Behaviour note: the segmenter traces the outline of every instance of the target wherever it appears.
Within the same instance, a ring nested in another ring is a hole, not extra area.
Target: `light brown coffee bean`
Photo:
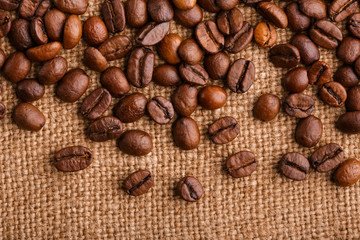
[[[64,25],[63,40],[63,44],[65,49],[71,49],[75,47],[79,42],[81,38],[82,34],[82,24],[80,18],[76,15],[73,15],[69,16]]]
[[[53,42],[35,47],[31,48],[29,48],[26,52],[27,57],[31,60],[34,61],[42,62],[55,58],[58,54],[62,48],[62,46],[60,42],[55,41]]]
[[[19,128],[30,131],[39,131],[42,129],[46,122],[45,116],[36,107],[29,103],[19,103],[21,104],[17,105],[13,111],[12,116],[15,122],[18,126]]]

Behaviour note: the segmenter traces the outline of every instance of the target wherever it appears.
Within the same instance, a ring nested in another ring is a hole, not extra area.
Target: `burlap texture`
[[[10,117],[12,110],[19,101],[15,96],[14,85],[1,77],[5,89],[0,100],[6,104],[8,111],[6,118],[0,122],[1,129],[0,140],[0,214],[1,218],[0,231],[1,239],[225,239],[360,239],[360,184],[345,188],[338,187],[330,181],[330,174],[320,174],[312,170],[305,181],[295,182],[287,179],[279,174],[278,163],[282,155],[288,152],[296,151],[308,156],[318,147],[327,143],[336,142],[344,148],[345,157],[360,157],[359,136],[344,135],[335,128],[334,122],[344,112],[344,108],[331,108],[317,98],[317,87],[309,86],[305,93],[312,95],[317,99],[314,114],[321,119],[324,125],[324,132],[320,143],[314,148],[303,148],[294,141],[294,133],[297,120],[281,112],[276,119],[268,124],[254,119],[252,113],[253,104],[259,96],[265,93],[274,93],[282,99],[286,96],[281,85],[281,77],[287,71],[274,67],[268,60],[268,49],[261,49],[254,43],[239,54],[231,55],[232,62],[240,57],[252,60],[256,67],[256,81],[246,94],[234,94],[227,89],[229,96],[228,101],[224,107],[215,111],[205,111],[200,106],[192,116],[198,123],[201,133],[201,143],[197,150],[183,151],[174,145],[171,135],[171,125],[157,125],[147,116],[135,123],[125,125],[125,129],[140,129],[152,134],[154,145],[153,151],[145,157],[134,157],[121,153],[116,146],[116,140],[100,143],[91,142],[85,135],[85,130],[89,123],[78,112],[85,96],[100,85],[99,74],[83,66],[82,54],[86,44],[82,42],[73,50],[62,50],[60,54],[68,59],[70,69],[82,66],[91,77],[91,84],[82,98],[74,104],[61,102],[54,94],[54,86],[46,87],[46,96],[34,103],[46,116],[47,122],[42,131],[35,133],[19,130]],[[56,170],[52,163],[54,153],[64,147],[73,145],[83,145],[93,150],[94,162],[90,167],[77,173],[63,173]],[[227,145],[216,145],[206,136],[208,125],[218,118],[228,115],[233,116],[240,123],[240,135]],[[258,165],[256,172],[243,179],[235,179],[229,176],[224,169],[225,160],[232,154],[242,150],[249,150],[255,152]],[[121,188],[122,181],[132,172],[139,169],[149,169],[155,177],[155,185],[149,193],[139,197],[128,196]],[[174,190],[178,180],[185,175],[194,175],[202,182],[205,192],[204,196],[198,203],[188,203],[180,199]],[[175,88],[155,86],[152,82],[146,89],[132,88],[131,92],[143,92],[149,98],[159,95],[169,98]],[[239,4],[246,20],[254,26],[263,19],[252,8]],[[321,58],[335,69],[340,65],[333,52],[321,49]],[[81,16],[82,21],[99,13],[102,1],[91,1],[87,13]],[[180,34],[184,39],[191,36],[191,31],[171,22],[171,31]],[[293,33],[288,29],[277,29],[279,43],[287,42]],[[1,41],[1,47],[8,54],[15,51],[4,37]],[[111,62],[111,65],[125,69],[126,59]],[[35,77],[40,64],[34,64],[30,76]],[[211,80],[211,84],[223,85],[222,81]],[[205,18],[214,20],[214,15],[206,14]],[[123,34],[134,35],[129,29]],[[163,62],[157,58],[156,66]],[[105,115],[112,114],[110,109]]]

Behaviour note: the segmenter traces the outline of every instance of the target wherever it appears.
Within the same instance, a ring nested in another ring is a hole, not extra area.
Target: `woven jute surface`
[[[199,107],[192,116],[198,123],[201,133],[201,143],[197,150],[183,151],[175,146],[171,136],[171,125],[157,125],[147,116],[132,124],[126,124],[125,129],[139,129],[149,132],[153,138],[154,150],[146,157],[134,157],[120,153],[115,140],[102,143],[91,142],[84,133],[89,123],[78,113],[83,98],[100,85],[99,74],[83,66],[82,54],[86,45],[83,41],[73,50],[62,50],[60,54],[68,60],[70,68],[83,67],[91,78],[91,84],[82,98],[75,103],[65,103],[56,98],[53,86],[47,87],[45,96],[34,104],[46,115],[47,123],[38,134],[19,130],[10,117],[12,110],[19,101],[16,97],[13,84],[0,77],[5,90],[0,98],[8,107],[7,117],[0,122],[0,239],[7,239],[231,239],[360,239],[360,184],[345,188],[337,187],[330,179],[332,175],[316,173],[313,169],[303,182],[294,182],[280,175],[277,167],[282,154],[293,151],[301,153],[308,157],[317,147],[334,141],[344,147],[345,157],[360,157],[359,136],[344,135],[335,128],[334,122],[344,112],[345,108],[331,108],[316,98],[317,87],[309,86],[305,92],[317,99],[314,115],[320,118],[325,126],[321,142],[314,148],[303,148],[293,140],[297,120],[281,112],[272,122],[266,123],[254,119],[252,113],[253,104],[259,96],[265,93],[273,93],[283,99],[285,94],[281,85],[281,78],[286,70],[275,68],[268,60],[268,49],[261,49],[253,43],[245,50],[231,57],[232,61],[242,57],[253,61],[256,66],[256,81],[246,94],[234,94],[227,89],[229,96],[228,101],[224,107],[215,111],[206,111]],[[72,173],[64,173],[57,171],[53,164],[54,153],[64,147],[73,145],[86,146],[93,151],[94,160],[92,165],[83,171]],[[225,145],[214,145],[206,134],[209,123],[226,115],[234,116],[240,124],[240,135],[233,141]],[[223,168],[227,157],[241,150],[250,150],[256,154],[258,168],[250,177],[235,179],[229,176]],[[149,193],[139,197],[128,196],[121,188],[122,182],[129,174],[138,169],[149,169],[154,176],[155,184]],[[176,195],[175,188],[177,181],[185,175],[193,175],[201,181],[206,193],[198,203],[187,203]],[[143,92],[149,98],[159,95],[169,98],[175,88],[155,86],[152,82],[146,89],[132,88],[131,92]],[[239,4],[245,19],[254,25],[263,19],[252,8]],[[335,69],[341,64],[336,58],[334,51],[321,50],[321,58]],[[90,1],[88,11],[81,18],[84,22],[89,16],[98,15],[102,1]],[[191,36],[191,30],[181,27],[172,21],[170,31],[180,34],[184,39]],[[288,29],[277,29],[279,43],[287,42],[293,33]],[[4,37],[1,41],[1,47],[8,54],[15,51]],[[126,69],[126,59],[111,62],[111,65]],[[30,77],[35,77],[40,65],[34,63]],[[224,85],[221,80],[211,80],[211,84]],[[214,20],[214,15],[206,13],[205,18]],[[128,29],[122,34],[133,35],[133,31]],[[157,58],[156,65],[163,62]],[[105,115],[112,114],[110,109]]]

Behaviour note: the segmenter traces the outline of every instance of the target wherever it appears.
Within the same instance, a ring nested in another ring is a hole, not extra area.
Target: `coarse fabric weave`
[[[278,172],[279,161],[284,153],[296,151],[308,157],[318,147],[331,142],[339,143],[344,149],[345,158],[353,157],[360,158],[359,136],[343,134],[335,128],[335,122],[340,115],[345,112],[345,108],[331,108],[317,98],[317,86],[309,86],[305,92],[316,99],[316,106],[313,114],[321,119],[324,125],[324,132],[319,144],[312,148],[302,147],[295,142],[294,135],[297,120],[281,111],[274,121],[266,123],[254,119],[252,112],[253,105],[259,96],[266,93],[276,94],[283,100],[286,95],[281,85],[281,79],[287,70],[273,67],[268,58],[268,49],[261,49],[254,43],[239,54],[230,55],[232,62],[241,57],[253,61],[256,67],[256,81],[246,94],[236,94],[226,90],[229,96],[225,106],[215,111],[208,111],[199,107],[192,116],[198,123],[201,134],[201,143],[196,150],[184,151],[175,146],[171,134],[171,124],[159,125],[146,116],[137,122],[125,125],[126,129],[141,129],[153,136],[154,150],[146,157],[135,157],[123,154],[116,146],[116,140],[100,143],[91,142],[86,136],[86,129],[90,122],[84,119],[79,112],[82,101],[90,92],[100,86],[100,74],[83,67],[82,56],[86,43],[82,42],[73,50],[62,50],[60,54],[68,60],[70,69],[78,67],[84,68],[91,78],[90,87],[77,103],[63,103],[55,95],[54,86],[47,86],[45,96],[33,104],[46,115],[47,123],[43,129],[36,133],[20,130],[11,119],[12,110],[19,101],[14,93],[15,85],[1,77],[4,89],[0,99],[8,108],[7,117],[0,122],[1,131],[0,138],[0,239],[360,239],[360,183],[346,188],[336,186],[331,180],[331,173],[323,174],[311,170],[305,181],[295,182],[284,177]],[[92,149],[94,159],[93,164],[85,170],[74,173],[64,173],[57,171],[53,164],[54,152],[71,145],[81,145]],[[229,156],[241,150],[249,150],[255,153],[258,164],[257,170],[249,177],[238,179],[233,178],[224,171],[224,163]],[[223,145],[214,145],[207,135],[207,128],[213,121],[224,116],[233,116],[240,123],[240,134],[233,142]],[[155,177],[155,183],[150,192],[138,197],[129,196],[121,188],[123,180],[131,173],[139,169],[149,169]],[[177,182],[186,175],[196,176],[203,185],[205,194],[198,203],[188,203],[180,199],[175,190]],[[150,99],[155,96],[163,96],[169,99],[175,88],[161,87],[152,83],[144,89],[131,88],[131,92],[140,91]],[[253,8],[238,4],[245,19],[254,26],[263,19]],[[335,51],[321,50],[321,58],[336,70],[341,63],[335,58]],[[102,1],[90,0],[88,11],[80,17],[84,21],[90,16],[99,15]],[[172,20],[170,32],[179,34],[185,39],[192,36],[192,31],[180,26]],[[288,42],[293,34],[290,30],[277,28],[278,43]],[[14,51],[6,38],[1,38],[1,47],[7,55]],[[109,63],[126,70],[126,58]],[[35,77],[41,64],[34,63],[29,77]],[[224,85],[221,80],[211,80],[210,84]],[[134,36],[134,31],[127,29],[122,34]],[[215,15],[206,13],[204,19],[215,19]],[[156,65],[163,63],[157,56]],[[274,1],[281,6],[285,6],[284,2]],[[105,115],[113,114],[110,108]],[[119,100],[114,98],[112,106]]]

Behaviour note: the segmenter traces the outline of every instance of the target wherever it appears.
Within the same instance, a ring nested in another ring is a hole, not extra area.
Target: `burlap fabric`
[[[232,61],[240,57],[252,60],[256,66],[256,82],[246,94],[235,94],[227,90],[229,96],[227,104],[222,108],[215,111],[205,111],[199,107],[192,116],[198,123],[201,133],[201,143],[197,150],[182,151],[174,145],[171,135],[171,125],[156,125],[148,116],[135,123],[126,125],[126,129],[141,129],[150,133],[154,142],[154,150],[147,157],[135,157],[123,154],[117,149],[115,140],[102,143],[92,142],[86,138],[85,130],[89,123],[78,112],[84,97],[100,85],[99,74],[84,67],[81,60],[86,43],[82,42],[74,50],[62,50],[61,55],[67,58],[70,68],[83,67],[91,78],[90,87],[80,100],[72,104],[62,102],[54,96],[54,86],[47,87],[45,97],[34,103],[46,116],[47,122],[42,131],[35,133],[19,130],[11,119],[12,108],[20,101],[15,96],[14,85],[0,77],[5,90],[0,99],[5,103],[9,110],[5,119],[1,121],[0,148],[0,214],[1,218],[0,239],[218,239],[360,239],[360,184],[345,188],[338,187],[330,181],[330,174],[322,174],[312,171],[304,182],[295,182],[287,179],[279,174],[278,163],[282,155],[287,152],[296,151],[308,156],[319,146],[335,141],[344,148],[345,157],[360,157],[359,136],[342,135],[334,126],[335,120],[344,112],[344,108],[331,108],[317,99],[314,115],[320,118],[325,126],[321,142],[314,148],[303,148],[294,141],[294,132],[297,120],[281,112],[276,119],[268,124],[254,119],[252,113],[253,104],[262,93],[275,93],[282,99],[286,96],[281,85],[281,77],[286,71],[272,66],[268,59],[268,49],[260,49],[254,43],[239,54],[231,55]],[[93,150],[94,162],[90,167],[78,173],[63,173],[56,170],[52,163],[54,153],[64,147],[73,145],[83,145]],[[258,168],[252,176],[241,179],[233,179],[224,171],[224,163],[228,156],[241,150],[250,150],[256,154]],[[206,135],[208,125],[221,116],[233,116],[240,124],[240,135],[227,145],[214,145]],[[148,194],[138,197],[128,196],[121,188],[122,181],[132,172],[139,169],[149,169],[155,177],[155,185]],[[197,203],[188,203],[180,199],[174,191],[177,181],[186,174],[196,176],[203,184],[206,195]],[[150,98],[159,95],[169,98],[174,88],[157,86],[152,83],[147,88],[130,90],[143,92]],[[254,25],[263,19],[253,9],[240,4],[239,6],[247,21]],[[81,16],[82,21],[99,13],[102,1],[91,1],[87,13]],[[340,63],[336,60],[334,52],[321,49],[321,57],[335,69]],[[180,34],[184,39],[191,36],[191,31],[171,22],[171,31]],[[279,44],[288,41],[292,34],[290,30],[277,29]],[[8,54],[14,51],[6,39],[1,40],[1,47]],[[125,69],[125,58],[110,64]],[[309,86],[306,93],[316,97],[317,87]],[[34,63],[30,77],[35,77],[40,64]],[[210,83],[223,85],[222,81],[217,80]],[[156,66],[163,62],[157,58]],[[134,34],[127,29],[124,34]],[[206,19],[215,17],[207,14]],[[105,115],[112,114],[110,109]]]

